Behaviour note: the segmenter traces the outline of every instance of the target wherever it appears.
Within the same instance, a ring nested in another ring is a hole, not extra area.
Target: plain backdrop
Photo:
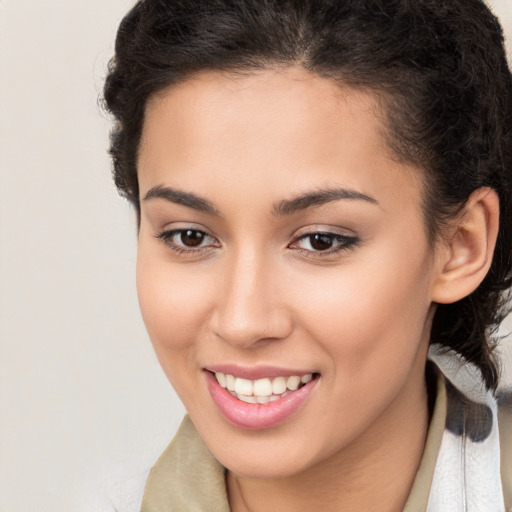
[[[0,487],[0,512],[100,512],[113,510],[104,491],[113,481],[133,476],[149,468],[172,437],[185,412],[158,365],[142,323],[137,304],[134,274],[136,251],[135,222],[129,207],[117,194],[111,181],[107,149],[109,124],[97,103],[119,20],[134,2],[130,0],[0,0]],[[494,0],[493,4],[506,30],[512,34],[512,0]]]

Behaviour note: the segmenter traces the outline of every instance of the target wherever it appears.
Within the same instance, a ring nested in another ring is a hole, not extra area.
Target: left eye
[[[351,237],[335,233],[323,233],[319,232],[317,233],[311,233],[301,236],[291,245],[301,249],[314,252],[333,252],[347,248],[357,242],[357,237]]]

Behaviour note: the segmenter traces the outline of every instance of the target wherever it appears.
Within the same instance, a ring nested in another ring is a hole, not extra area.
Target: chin
[[[258,479],[267,480],[280,479],[292,477],[303,472],[309,468],[310,464],[306,463],[303,459],[297,459],[293,456],[285,459],[282,457],[277,457],[270,455],[264,455],[251,460],[247,457],[226,457],[225,463],[219,459],[222,464],[231,472],[239,477],[247,479]]]
[[[210,434],[205,436],[199,432],[205,443],[218,461],[231,472],[240,477],[250,479],[277,479],[291,477],[305,471],[322,459],[323,447],[316,447],[310,436],[294,436],[290,429],[282,428],[266,432],[240,432],[233,434],[215,435],[211,429]],[[219,439],[229,440],[219,444]]]

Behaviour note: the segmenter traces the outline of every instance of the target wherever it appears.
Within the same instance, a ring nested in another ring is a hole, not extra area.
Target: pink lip
[[[214,402],[227,420],[236,426],[247,429],[256,430],[268,428],[275,426],[284,421],[294,414],[309,397],[319,378],[314,379],[299,389],[276,401],[265,404],[251,404],[241,401],[234,397],[225,389],[221,387],[212,373],[205,371],[204,373],[209,391]]]
[[[237,377],[253,380],[264,378],[273,378],[281,376],[285,377],[294,376],[302,376],[311,373],[315,373],[312,371],[306,371],[302,370],[281,368],[272,366],[246,367],[230,364],[217,365],[209,366],[205,369],[211,372],[219,372]]]

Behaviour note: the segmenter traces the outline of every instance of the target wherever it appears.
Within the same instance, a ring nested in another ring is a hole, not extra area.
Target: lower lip
[[[283,397],[276,401],[265,404],[252,404],[244,402],[231,395],[227,390],[221,387],[212,373],[205,371],[208,388],[214,402],[227,420],[238,427],[254,430],[264,429],[273,427],[285,421],[297,411],[309,397],[319,378],[315,378],[299,389]]]

